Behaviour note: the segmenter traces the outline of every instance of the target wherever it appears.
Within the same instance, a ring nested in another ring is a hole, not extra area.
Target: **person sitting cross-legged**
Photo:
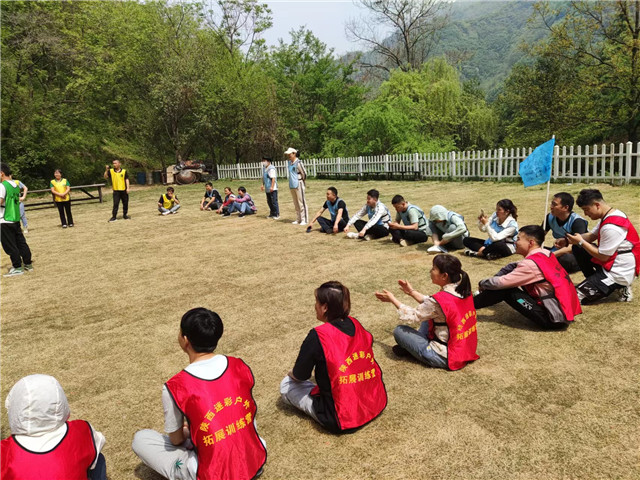
[[[367,192],[367,198],[366,203],[356,214],[352,216],[344,229],[344,232],[348,238],[355,239],[359,238],[367,241],[372,239],[383,238],[389,234],[389,225],[391,218],[388,208],[379,200],[379,194],[378,190],[372,189]],[[358,231],[358,233],[349,231],[352,224]],[[368,215],[369,221],[365,222],[361,219],[364,215]]]
[[[306,232],[310,232],[313,224],[317,221],[320,227],[320,231],[328,234],[342,232],[346,226],[349,219],[347,208],[345,202],[338,197],[338,190],[334,187],[328,187],[326,194],[326,200],[321,209],[316,214],[310,222]],[[321,216],[328,209],[330,214],[330,220]]]
[[[160,199],[158,201],[158,210],[161,215],[167,215],[176,213],[180,207],[180,202],[176,195],[173,187],[168,187],[165,194],[161,195]]]
[[[5,403],[11,436],[2,440],[0,447],[1,459],[1,480],[33,480],[37,479],[58,480],[107,480],[105,456],[100,452],[105,443],[105,436],[93,428],[89,422],[82,420],[70,420],[70,407],[62,386],[53,376],[40,374],[32,374],[20,379],[10,390]]]
[[[315,310],[317,320],[323,324],[310,330],[302,345],[294,367],[282,381],[279,387],[282,401],[299,409],[332,433],[350,432],[370,422],[381,414],[387,403],[387,395],[380,368],[374,357],[372,335],[354,318],[350,316],[350,294],[347,287],[336,281],[323,283],[315,292]],[[317,384],[308,380],[313,373]]]
[[[205,308],[195,308],[186,312],[181,320],[178,341],[179,346],[189,359],[189,365],[167,381],[162,390],[162,401],[164,412],[164,428],[167,435],[148,429],[136,432],[132,444],[133,451],[146,465],[167,479],[194,480],[224,479],[249,480],[261,475],[266,459],[265,442],[258,436],[255,420],[257,408],[252,393],[255,382],[251,369],[239,358],[214,353],[223,332],[223,322],[216,313]]]
[[[419,207],[409,203],[400,195],[395,195],[392,199],[392,205],[396,211],[395,221],[389,223],[389,228],[393,242],[403,247],[408,245],[426,242],[430,233],[427,220],[423,210]]]
[[[465,238],[469,237],[469,232],[463,216],[453,211],[449,211],[444,206],[436,205],[430,209],[429,224],[429,229],[432,235],[433,242],[433,246],[428,249],[428,253],[445,253],[452,250],[462,249],[464,246],[463,242]]]
[[[577,204],[589,218],[600,221],[591,232],[584,234],[567,234],[567,240],[573,246],[572,251],[585,278],[577,287],[581,303],[592,303],[608,296],[615,291],[619,291],[618,302],[632,302],[632,283],[640,272],[640,240],[637,232],[625,213],[608,205],[604,200],[600,191],[595,189],[583,189],[577,198]],[[597,240],[597,245],[590,243]]]
[[[200,210],[217,210],[222,204],[222,199],[219,192],[213,186],[211,182],[207,182],[205,185],[205,192],[200,204]]]
[[[466,248],[464,255],[485,258],[489,260],[510,256],[515,252],[515,239],[518,233],[517,214],[517,208],[510,199],[503,199],[497,202],[495,211],[489,218],[485,215],[483,209],[478,217],[478,226],[480,230],[487,233],[489,238],[485,240],[473,237],[467,237],[463,239],[463,243]]]
[[[246,191],[245,187],[242,186],[238,188],[238,194],[229,209],[227,213],[224,214],[224,216],[228,216],[235,212],[239,212],[239,217],[243,217],[246,215],[251,215],[257,213],[257,208],[252,198]]]
[[[396,327],[393,334],[397,344],[392,349],[397,356],[405,356],[410,355],[429,367],[457,370],[462,368],[467,364],[479,358],[476,352],[477,344],[476,312],[474,307],[470,281],[467,274],[462,268],[460,260],[450,254],[435,255],[430,273],[432,283],[440,287],[440,291],[430,296],[419,293],[405,280],[397,281],[403,291],[420,303],[417,307],[412,308],[399,302],[393,294],[387,290],[374,293],[380,301],[392,303],[397,309],[401,320],[411,322],[420,321],[420,327],[416,330],[406,325]]]
[[[236,198],[232,190],[229,186],[224,188],[225,197],[223,203],[217,208],[216,213],[226,216],[230,209]]]
[[[586,220],[573,211],[574,200],[573,196],[565,192],[555,194],[550,204],[550,211],[546,219],[545,232],[551,230],[554,241],[554,245],[550,249],[563,267],[569,273],[573,273],[580,270],[579,266],[566,237],[567,234],[584,234],[588,232],[588,224]]]
[[[542,329],[551,330],[565,329],[582,311],[576,290],[567,273],[550,251],[543,248],[545,233],[541,226],[530,225],[521,228],[516,239],[516,252],[526,258],[518,262],[511,263],[502,268],[495,276],[479,282],[480,293],[474,296],[474,305],[477,310],[497,304],[503,301]]]

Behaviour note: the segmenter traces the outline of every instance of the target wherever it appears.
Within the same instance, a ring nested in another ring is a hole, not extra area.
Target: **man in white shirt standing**
[[[567,234],[567,241],[573,245],[572,251],[586,280],[576,286],[581,303],[591,303],[608,296],[616,290],[620,290],[619,301],[628,302],[632,300],[631,284],[640,271],[640,242],[637,232],[625,214],[619,210],[609,206],[604,200],[600,191],[595,189],[583,189],[579,195],[576,202],[588,218],[600,221],[591,232],[584,234]]]

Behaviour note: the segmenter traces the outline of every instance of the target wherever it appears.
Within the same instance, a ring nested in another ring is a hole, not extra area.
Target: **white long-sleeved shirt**
[[[377,224],[379,220],[382,220],[384,227],[388,229],[391,218],[389,212],[387,208],[382,202],[378,201],[376,205],[372,216],[370,216],[370,220],[366,224],[363,229],[365,231],[369,229],[373,226]],[[352,225],[358,220],[364,216],[368,214],[366,203],[356,214],[352,216],[348,223],[348,227]]]

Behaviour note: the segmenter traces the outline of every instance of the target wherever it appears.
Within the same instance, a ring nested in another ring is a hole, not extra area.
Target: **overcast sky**
[[[334,48],[337,56],[350,51],[360,50],[359,45],[348,41],[345,34],[345,23],[351,18],[357,18],[365,15],[365,11],[357,7],[352,0],[263,0],[272,9],[273,26],[262,35],[269,46],[278,44],[278,39],[282,38],[288,44],[290,40],[289,31],[304,26],[330,48]]]

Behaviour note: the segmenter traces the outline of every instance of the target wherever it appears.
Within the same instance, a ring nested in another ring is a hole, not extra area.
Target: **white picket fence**
[[[324,174],[348,174],[352,175],[416,173],[421,179],[467,180],[479,179],[496,180],[519,180],[519,164],[531,153],[532,148],[499,149],[496,150],[426,154],[422,153],[387,155],[328,158],[316,158],[302,159],[309,176],[315,177]],[[640,143],[627,142],[618,144],[585,146],[555,146],[552,174],[552,180],[575,182],[629,183],[633,181],[640,181]],[[247,164],[217,165],[218,178],[241,179],[256,179],[262,177],[262,163],[245,163]],[[279,178],[288,177],[287,160],[274,162]]]

